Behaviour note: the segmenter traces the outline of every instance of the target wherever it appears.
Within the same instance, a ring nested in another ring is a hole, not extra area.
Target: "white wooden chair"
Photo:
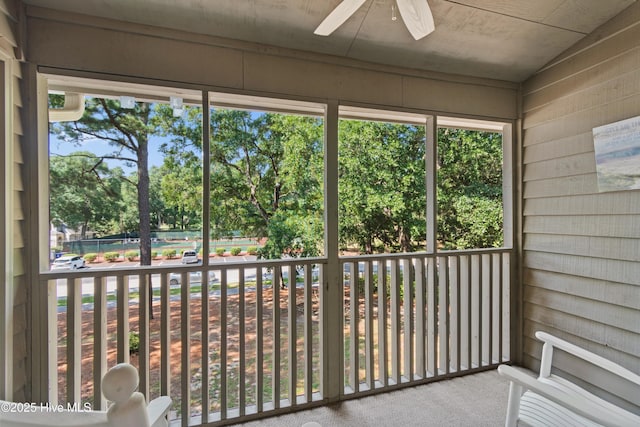
[[[637,386],[640,395],[640,376],[613,362],[545,332],[538,331],[535,337],[544,342],[539,376],[537,377],[527,370],[506,365],[498,366],[499,373],[511,381],[505,427],[514,427],[519,425],[534,426],[587,426],[636,427],[640,426],[640,416],[598,397],[570,381],[551,372],[554,347],[560,349],[613,374],[611,378],[620,377]],[[609,384],[597,384],[602,389],[607,391]]]
[[[55,426],[84,427],[167,427],[167,414],[171,405],[171,399],[166,396],[156,398],[147,405],[144,397],[141,393],[134,391],[138,388],[139,378],[137,370],[130,364],[121,363],[110,369],[103,378],[102,385],[102,391],[107,400],[113,402],[107,411],[87,411],[55,410],[50,406],[0,401],[0,427],[32,427]]]

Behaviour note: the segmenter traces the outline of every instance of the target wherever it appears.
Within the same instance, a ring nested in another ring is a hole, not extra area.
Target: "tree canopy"
[[[357,243],[361,252],[372,254],[375,242],[380,242],[385,250],[398,250],[410,252],[415,242],[423,241],[426,232],[425,165],[425,135],[423,127],[367,121],[341,120],[339,130],[339,199],[340,235],[341,243],[346,246],[351,242]]]
[[[152,115],[150,105],[143,102],[136,102],[134,108],[130,109],[121,108],[119,102],[115,100],[102,98],[86,98],[85,103],[85,113],[79,121],[55,123],[51,128],[51,132],[64,141],[79,145],[84,141],[95,139],[107,142],[113,151],[100,156],[101,159],[110,159],[123,161],[126,166],[136,166],[136,175],[129,177],[121,177],[136,187],[137,204],[139,220],[138,227],[140,242],[140,261],[142,265],[151,265],[149,186],[148,149],[149,137],[156,132],[157,124],[149,121]],[[59,103],[59,98],[52,97],[51,104]]]
[[[441,128],[438,132],[438,173],[437,177],[438,187],[437,197],[438,203],[438,240],[442,246],[448,249],[464,249],[503,246],[502,166],[502,136],[497,133]]]
[[[122,171],[120,168],[110,169],[104,160],[89,152],[80,151],[65,157],[55,156],[50,159],[50,215],[54,224],[59,225],[63,223],[72,228],[80,231],[81,238],[86,238],[86,234],[90,226],[96,231],[103,229],[113,222],[118,220],[119,209],[113,207],[120,205],[122,201],[121,184]]]
[[[314,256],[322,252],[323,230],[323,197],[322,193],[323,171],[323,157],[322,120],[313,117],[265,113],[258,114],[244,111],[220,109],[212,111],[211,176],[212,221],[218,230],[240,230],[246,235],[268,238],[259,255],[266,258],[278,258],[284,255]]]
[[[54,124],[51,131],[59,140],[81,146],[84,141],[98,139],[106,142],[112,151],[100,155],[83,150],[61,156],[51,156],[51,218],[72,227],[107,234],[111,232],[138,232],[141,240],[141,262],[146,255],[150,264],[150,235],[152,229],[202,230],[203,169],[202,134],[203,118],[208,117],[210,128],[210,238],[240,235],[262,239],[265,243],[259,255],[266,258],[321,255],[324,247],[324,144],[322,119],[310,116],[212,108],[205,116],[200,106],[186,106],[182,115],[175,117],[169,104],[136,103],[135,109],[122,109],[115,100],[92,98],[86,100],[86,112],[80,121]],[[344,248],[356,247],[362,254],[380,251],[412,251],[424,248],[426,235],[425,146],[425,127],[372,121],[340,120],[339,128],[339,239]],[[438,245],[447,248],[493,247],[502,245],[502,142],[500,134],[454,129],[439,129],[437,153]],[[158,140],[162,163],[149,166],[149,142],[153,139]],[[109,167],[111,159],[122,162],[120,167]],[[52,97],[52,104],[60,101]]]

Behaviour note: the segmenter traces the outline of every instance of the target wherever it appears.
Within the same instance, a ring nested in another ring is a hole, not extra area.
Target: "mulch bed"
[[[228,375],[238,370],[240,357],[239,295],[229,295],[227,305],[227,338],[225,343],[220,343],[220,296],[209,297],[209,320],[210,388],[216,388],[211,383],[219,373],[220,359],[220,346],[225,345]],[[256,365],[249,362],[256,356],[257,326],[262,326],[264,343],[261,351],[265,356],[273,351],[273,292],[270,288],[263,291],[263,317],[260,322],[256,322],[256,292],[247,292],[244,297],[245,335],[245,373],[247,381],[255,381]],[[202,334],[201,299],[192,295],[190,307],[190,326],[191,382],[192,408],[197,412],[201,383],[199,379],[202,354]],[[178,407],[181,394],[181,357],[182,353],[181,334],[181,301],[170,301],[170,352],[171,368],[170,395],[174,401],[174,408]],[[81,393],[83,402],[93,402],[93,363],[94,359],[93,338],[94,329],[93,308],[82,310],[82,340]],[[154,301],[154,317],[149,323],[150,399],[160,395],[160,301]],[[66,337],[67,317],[66,312],[59,312],[58,318],[58,393],[60,402],[66,402],[66,373],[68,367],[66,361]],[[117,307],[108,307],[107,312],[107,367],[116,365],[117,352],[116,347]],[[286,364],[287,351],[288,289],[280,289],[281,365]],[[303,358],[304,290],[297,289],[296,295],[298,359]],[[129,330],[136,333],[139,329],[139,305],[133,302],[129,307]],[[312,319],[314,334],[317,341],[319,300],[316,294],[312,299]],[[139,353],[132,353],[129,360],[132,365],[139,367]],[[210,390],[211,401],[217,397],[216,390]],[[265,362],[265,372],[272,368]],[[234,385],[228,380],[228,388]]]

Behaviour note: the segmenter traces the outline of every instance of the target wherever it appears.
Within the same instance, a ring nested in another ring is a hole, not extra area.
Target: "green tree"
[[[150,200],[150,214],[152,229],[158,230],[166,222],[169,215],[169,211],[164,202],[162,195],[162,179],[163,175],[160,167],[154,166],[150,170],[150,186],[149,190],[150,194],[149,196]]]
[[[104,224],[115,219],[119,209],[113,209],[114,205],[120,205],[121,192],[120,188],[122,172],[119,168],[111,170],[104,160],[88,152],[78,151],[65,156],[53,156],[50,160],[50,215],[55,225],[63,223],[74,229],[79,229],[82,240],[86,238],[86,232],[91,228],[95,230],[97,225]]]
[[[137,200],[137,189],[135,185],[131,183],[132,179],[135,183],[135,176],[132,176],[123,182],[121,188],[121,205],[119,221],[119,233],[125,233],[129,234],[134,233],[138,230],[139,218],[140,218]]]
[[[86,98],[85,103],[85,111],[82,117],[77,121],[56,123],[51,126],[51,131],[64,141],[77,144],[94,139],[105,141],[114,150],[110,153],[99,157],[103,159],[113,159],[122,161],[128,166],[135,167],[135,181],[123,176],[124,180],[129,182],[136,187],[138,221],[137,228],[139,232],[140,244],[140,265],[151,265],[151,234],[149,165],[149,139],[156,131],[159,123],[149,121],[153,116],[153,109],[150,104],[143,102],[136,102],[134,108],[130,109],[121,108],[120,103],[116,100],[101,98]],[[60,105],[60,96],[50,96],[50,105]],[[151,280],[149,282],[149,302],[152,307]],[[153,318],[153,309],[150,316]]]
[[[158,171],[160,176],[159,185],[159,196],[165,211],[165,219],[172,224],[174,228],[200,228],[202,224],[202,108],[192,106],[185,106],[183,114],[177,117],[173,113],[173,109],[167,105],[157,105],[152,121],[157,127],[158,134],[169,139],[161,145],[160,149],[165,156],[163,164]]]
[[[357,243],[361,252],[372,253],[376,242],[383,244],[386,250],[398,249],[408,252],[413,250],[414,240],[422,241],[425,234],[425,139],[424,128],[415,126],[367,121],[341,120],[339,126],[339,231],[341,244]]]
[[[317,255],[322,248],[322,212],[323,206],[322,187],[323,177],[322,136],[323,129],[321,120],[310,117],[220,109],[210,110],[211,134],[211,200],[210,207],[211,233],[214,238],[231,235],[236,232],[255,237],[267,237],[269,242],[259,255],[269,258],[279,258],[283,255]],[[183,228],[201,218],[194,213],[201,210],[202,180],[201,112],[187,108],[187,112],[180,118],[173,118],[170,110],[158,110],[162,135],[169,139],[161,148],[165,156],[162,172],[161,191],[164,202],[177,216],[178,222]]]
[[[151,105],[143,102],[136,102],[133,109],[121,109],[119,102],[114,100],[101,98],[86,98],[85,103],[85,113],[80,120],[72,122],[63,122],[52,125],[51,131],[64,141],[77,144],[92,139],[99,139],[108,143],[114,149],[110,154],[100,156],[101,159],[114,159],[122,161],[126,164],[135,167],[135,182],[129,181],[137,188],[138,226],[140,241],[140,265],[151,265],[151,259],[149,184],[149,170],[148,166],[149,152],[149,138],[155,131],[154,124],[149,123],[152,113]],[[55,96],[50,103],[57,102]]]
[[[502,134],[459,129],[440,128],[438,132],[438,240],[446,249],[464,249],[503,246],[502,166]]]
[[[277,115],[269,118],[268,125],[271,137],[275,136],[281,140],[283,153],[280,171],[280,198],[277,209],[270,218],[267,225],[267,242],[260,252],[260,256],[266,258],[278,258],[284,255],[291,257],[308,257],[321,255],[324,231],[322,182],[324,169],[323,160],[322,124],[320,120],[306,117],[287,115]]]
[[[171,167],[167,166],[166,160],[162,168],[163,173],[160,185],[162,203],[172,214],[174,221],[174,229],[178,225],[180,229],[184,230],[188,228],[201,227],[201,216],[202,206],[201,202],[202,198],[202,168],[190,168],[177,166]]]
[[[211,116],[213,139],[211,146],[212,216],[213,228],[228,230],[238,230],[247,235],[268,238],[267,246],[259,253],[262,258],[279,258],[284,254],[292,256],[316,255],[321,251],[322,231],[317,233],[317,224],[322,222],[322,183],[323,178],[322,133],[323,129],[321,120],[311,117],[264,113],[253,113],[235,110],[214,110]]]

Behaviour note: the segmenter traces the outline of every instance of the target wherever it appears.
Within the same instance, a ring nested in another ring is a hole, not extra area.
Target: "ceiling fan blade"
[[[398,8],[407,28],[413,37],[418,40],[424,37],[434,31],[435,27],[432,14],[429,6],[426,0],[397,0]]]
[[[354,13],[359,9],[366,0],[343,0],[322,22],[313,33],[317,35],[328,36],[333,32],[347,20]]]

